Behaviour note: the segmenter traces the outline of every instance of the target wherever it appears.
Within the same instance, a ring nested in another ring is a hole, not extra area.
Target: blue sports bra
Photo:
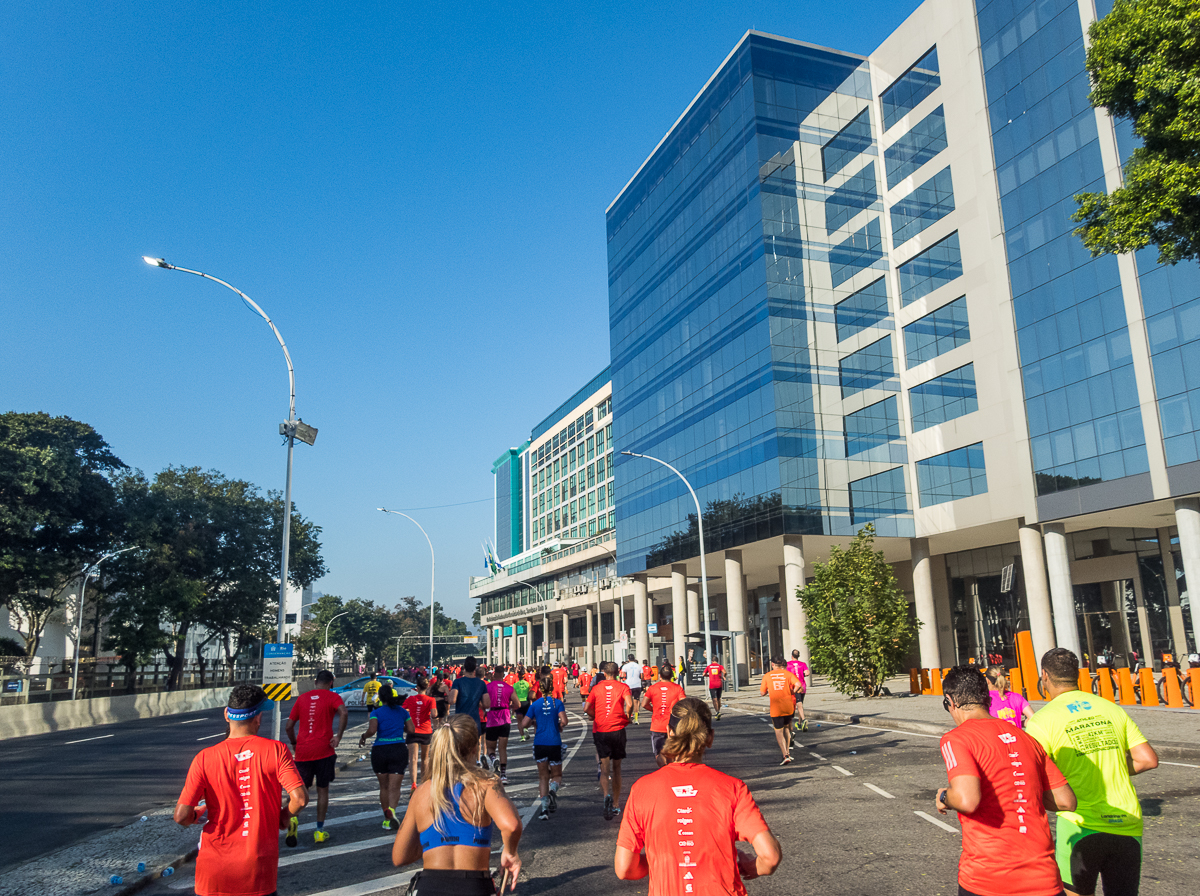
[[[493,827],[491,823],[483,827],[478,827],[464,820],[459,809],[464,785],[458,782],[452,789],[452,801],[450,817],[443,821],[444,833],[432,825],[418,834],[422,852],[442,846],[455,846],[490,847]]]

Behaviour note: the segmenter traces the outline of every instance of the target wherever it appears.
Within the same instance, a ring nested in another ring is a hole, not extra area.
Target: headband
[[[252,707],[246,708],[237,708],[227,707],[226,711],[231,722],[243,722],[251,719],[258,715],[275,702],[265,697],[261,702]]]

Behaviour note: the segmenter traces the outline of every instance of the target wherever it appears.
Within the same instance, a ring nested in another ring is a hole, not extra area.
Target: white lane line
[[[388,889],[405,887],[420,868],[411,870],[347,886],[311,894],[309,896],[368,896]]]
[[[344,854],[391,844],[395,841],[395,834],[390,834],[385,836],[340,844],[331,847],[309,848],[297,853],[287,853],[280,858],[279,863],[280,867],[317,860],[325,857]]]
[[[572,760],[579,750],[584,741],[589,725],[581,722],[581,730],[578,738],[564,759],[562,767],[564,773]],[[533,800],[527,808],[521,811],[520,815],[523,826],[527,825],[540,804],[540,796]],[[574,713],[569,714],[575,719],[580,718]]]
[[[958,834],[962,833],[958,829],[947,823],[922,811],[914,811],[914,814],[934,825],[952,834]]]
[[[102,739],[115,737],[114,733],[81,739],[65,742],[65,745],[70,745]]]
[[[204,741],[206,740],[225,736],[225,732],[220,732],[220,733],[198,738],[197,737],[197,741]]]
[[[373,810],[350,814],[350,815],[327,818],[325,822],[326,827],[338,826],[369,819],[382,821],[382,812],[378,807]],[[316,821],[304,824],[300,824],[298,832],[308,832],[316,829]]]
[[[896,797],[884,790],[870,783],[864,782],[865,787],[882,796],[889,799],[895,799]]]
[[[815,759],[819,761],[825,761],[824,757],[814,752],[810,752],[810,755]]]
[[[1172,762],[1160,760],[1160,764],[1164,765],[1168,765],[1182,767],[1196,768],[1200,768],[1200,765],[1186,763]]]
[[[181,721],[180,724],[189,724],[206,721],[210,720],[208,716],[194,719]]]
[[[934,735],[908,731],[904,731],[876,726],[872,726],[856,724],[851,727],[857,727],[869,730],[878,733],[887,733],[910,736],[939,739],[943,735]]]
[[[851,772],[840,766],[836,765],[832,765],[831,767],[840,773],[845,776],[854,776]]]

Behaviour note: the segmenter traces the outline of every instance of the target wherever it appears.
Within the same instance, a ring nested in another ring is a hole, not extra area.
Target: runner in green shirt
[[[1112,702],[1077,690],[1079,663],[1076,654],[1061,647],[1047,652],[1042,659],[1042,683],[1050,702],[1026,722],[1026,731],[1040,743],[1068,781],[1079,801],[1075,811],[1058,813],[1056,833],[1056,856],[1066,892],[1078,896],[1094,896],[1098,877],[1102,879],[1105,896],[1138,896],[1142,855],[1142,813],[1130,776],[1158,767],[1158,756],[1127,713]]]
[[[513,684],[513,692],[520,704],[518,719],[523,720],[530,704],[530,684],[525,680],[523,676],[518,675],[517,681]],[[523,743],[526,739],[525,729],[522,726],[520,729],[520,738]]]

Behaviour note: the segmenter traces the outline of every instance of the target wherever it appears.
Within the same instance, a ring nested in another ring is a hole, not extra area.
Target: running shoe
[[[506,773],[502,773],[500,776],[500,784],[506,784],[510,782]]]
[[[553,790],[550,790],[548,796],[548,811],[552,813],[556,812],[558,800],[557,799],[557,791]]]
[[[618,818],[621,811],[619,807],[614,806],[612,810],[612,818]]]
[[[292,816],[289,820],[285,840],[285,844],[289,847],[296,847],[298,843],[298,839],[297,834],[299,824],[297,816]]]
[[[780,766],[784,766],[792,763],[794,758],[788,755],[779,763]]]
[[[543,804],[539,810],[537,816],[538,820],[548,821],[549,819],[545,805]]]
[[[721,717],[721,712],[718,710],[715,716],[715,719],[719,720]]]
[[[802,720],[800,731],[808,732],[809,728],[807,719]]]
[[[792,727],[796,731],[802,731],[801,725],[801,721],[795,720]]]
[[[611,796],[606,796],[604,800],[604,808],[603,813],[605,820],[611,820],[615,814],[615,809],[612,798]]]
[[[315,843],[319,843],[324,842],[330,839],[330,833],[319,829],[314,832],[313,838]]]

